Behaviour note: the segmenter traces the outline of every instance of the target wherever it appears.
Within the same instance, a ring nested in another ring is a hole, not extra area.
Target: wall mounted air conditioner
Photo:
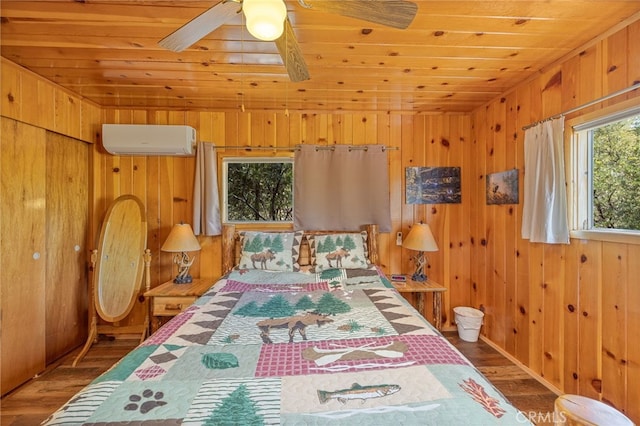
[[[196,140],[196,132],[193,127],[182,125],[140,125],[118,124],[102,124],[102,140],[104,148],[110,153],[116,155],[174,156],[190,156],[194,155]]]

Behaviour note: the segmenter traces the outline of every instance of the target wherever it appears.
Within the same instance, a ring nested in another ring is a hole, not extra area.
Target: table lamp
[[[201,250],[199,243],[193,232],[192,228],[189,224],[181,223],[174,225],[169,235],[162,246],[161,251],[177,253],[173,257],[173,262],[178,265],[178,273],[173,282],[178,284],[191,283],[192,278],[188,271],[196,257],[190,258],[187,252]]]
[[[439,251],[431,230],[428,224],[422,223],[414,224],[406,238],[402,244],[403,247],[411,250],[419,251],[415,258],[416,266],[416,270],[412,277],[413,281],[425,282],[427,278],[424,272],[424,268],[426,261],[425,251]]]

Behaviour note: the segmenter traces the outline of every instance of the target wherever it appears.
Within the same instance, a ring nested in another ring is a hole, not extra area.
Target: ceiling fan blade
[[[320,0],[315,2],[311,1],[299,0],[300,4],[304,7],[320,11],[333,13],[384,25],[400,29],[405,29],[411,24],[417,12],[417,4],[409,1],[398,0]]]
[[[288,18],[284,22],[284,29],[283,33],[279,38],[275,40],[276,45],[290,78],[294,82],[298,82],[307,80],[310,78],[306,63]]]
[[[182,51],[189,47],[223,24],[231,18],[241,11],[241,5],[238,1],[232,0],[224,0],[202,13],[166,37],[159,41],[159,45],[169,50],[176,52]]]

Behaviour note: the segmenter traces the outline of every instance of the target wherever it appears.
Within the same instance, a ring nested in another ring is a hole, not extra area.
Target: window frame
[[[281,154],[270,156],[264,155],[264,152],[256,155],[245,155],[241,156],[235,155],[221,156],[220,161],[220,169],[222,170],[221,191],[221,218],[223,224],[229,224],[238,225],[248,229],[254,226],[266,226],[270,228],[291,228],[293,225],[293,216],[291,221],[243,221],[229,220],[228,215],[228,164],[233,163],[290,163],[292,167],[292,206],[292,210],[295,202],[293,191],[293,176],[295,172],[294,158],[292,154]]]
[[[640,99],[634,98],[583,115],[566,121],[565,126],[565,142],[567,169],[569,171],[568,188],[570,237],[578,239],[622,243],[636,244],[640,245],[640,230],[593,228],[593,204],[592,197],[593,191],[591,177],[591,163],[593,156],[593,145],[588,137],[581,137],[581,134],[588,133],[588,130],[632,115],[640,114]]]

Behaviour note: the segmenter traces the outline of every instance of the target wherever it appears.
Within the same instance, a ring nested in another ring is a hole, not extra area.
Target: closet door
[[[0,144],[0,173],[1,177],[0,200],[0,344],[1,350],[0,393],[4,394],[45,369],[45,272],[46,266],[45,233],[46,219],[45,170],[46,134],[44,130],[2,117],[1,121]]]
[[[52,362],[84,342],[87,334],[87,260],[86,235],[88,220],[88,160],[90,144],[58,134],[47,132],[46,165],[46,248],[46,363]]]

